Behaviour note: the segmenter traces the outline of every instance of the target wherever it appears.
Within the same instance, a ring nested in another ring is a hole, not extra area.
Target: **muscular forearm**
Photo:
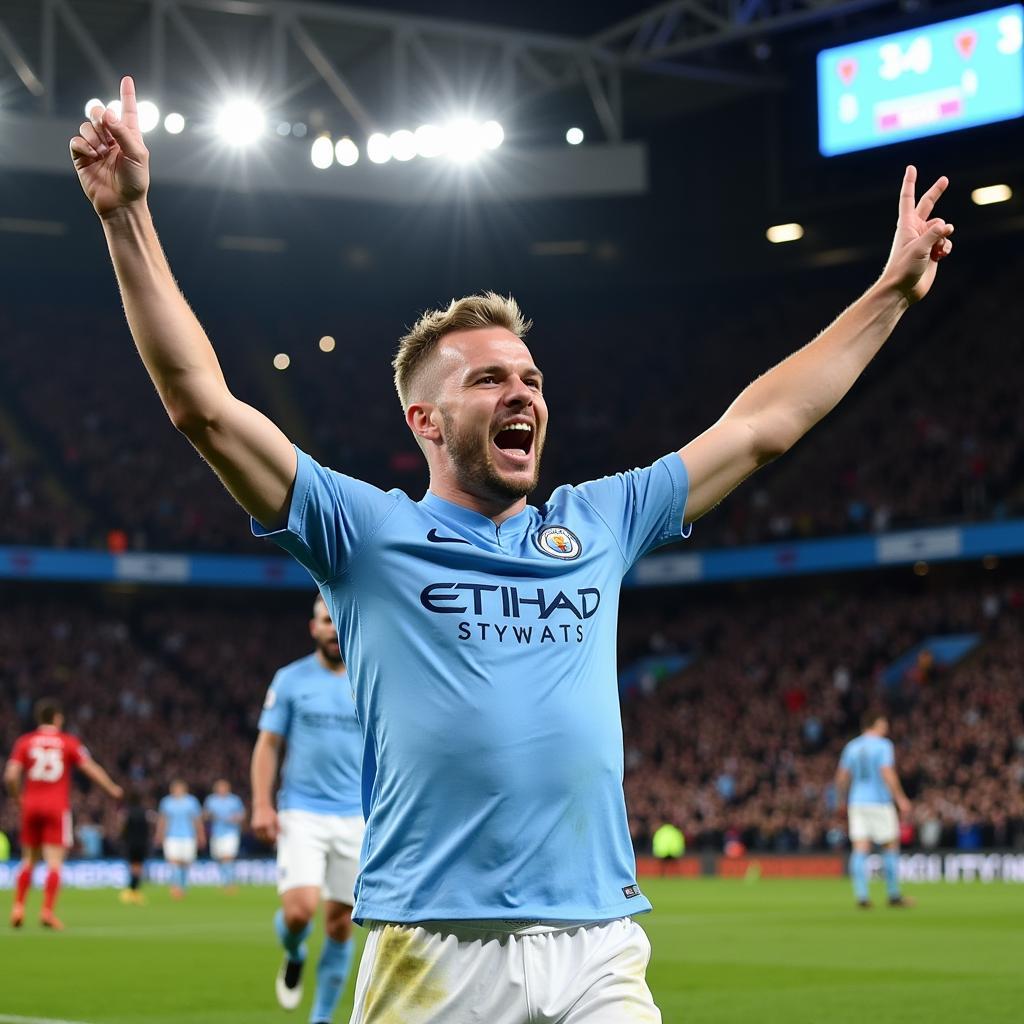
[[[118,209],[101,221],[118,281],[128,321],[138,350],[172,421],[183,430],[192,421],[211,421],[229,396],[223,374],[211,344],[176,283],[160,244],[147,206],[141,201]]]
[[[756,380],[741,393],[726,414],[750,422],[754,431],[754,444],[762,460],[784,453],[841,400],[885,342],[908,306],[907,300],[895,289],[881,280],[849,307],[813,341]]]

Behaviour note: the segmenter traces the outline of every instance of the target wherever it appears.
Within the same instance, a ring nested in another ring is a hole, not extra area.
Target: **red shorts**
[[[22,807],[21,843],[24,848],[36,848],[46,845],[54,845],[69,848],[73,845],[71,810],[55,811],[51,809]]]

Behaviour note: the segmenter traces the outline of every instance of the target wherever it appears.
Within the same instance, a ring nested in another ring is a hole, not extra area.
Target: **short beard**
[[[340,648],[336,655],[329,649],[327,644],[316,640],[316,646],[318,651],[324,659],[326,661],[333,666],[337,666],[343,664],[343,656],[341,655]]]
[[[526,483],[508,480],[498,472],[491,458],[488,444],[481,448],[477,436],[466,433],[459,433],[452,418],[445,409],[440,408],[443,423],[445,444],[460,485],[468,492],[492,499],[517,501],[535,491],[539,480],[542,450],[542,441],[536,433],[533,440],[535,454],[533,477]]]

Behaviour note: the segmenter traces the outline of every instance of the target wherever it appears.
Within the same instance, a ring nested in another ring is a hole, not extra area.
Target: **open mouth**
[[[534,429],[532,424],[522,422],[506,423],[494,436],[493,443],[506,457],[516,462],[525,463],[531,454],[534,441]]]

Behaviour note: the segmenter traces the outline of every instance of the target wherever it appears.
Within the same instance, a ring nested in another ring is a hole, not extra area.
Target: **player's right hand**
[[[251,825],[253,833],[263,842],[271,843],[275,841],[279,833],[279,828],[277,814],[273,807],[254,807],[252,815]]]
[[[121,80],[120,95],[122,108],[119,120],[113,111],[97,104],[88,111],[89,120],[80,125],[79,134],[70,140],[71,155],[82,187],[97,213],[102,218],[145,198],[149,185],[149,152],[144,144],[139,126],[134,82],[130,76]]]

